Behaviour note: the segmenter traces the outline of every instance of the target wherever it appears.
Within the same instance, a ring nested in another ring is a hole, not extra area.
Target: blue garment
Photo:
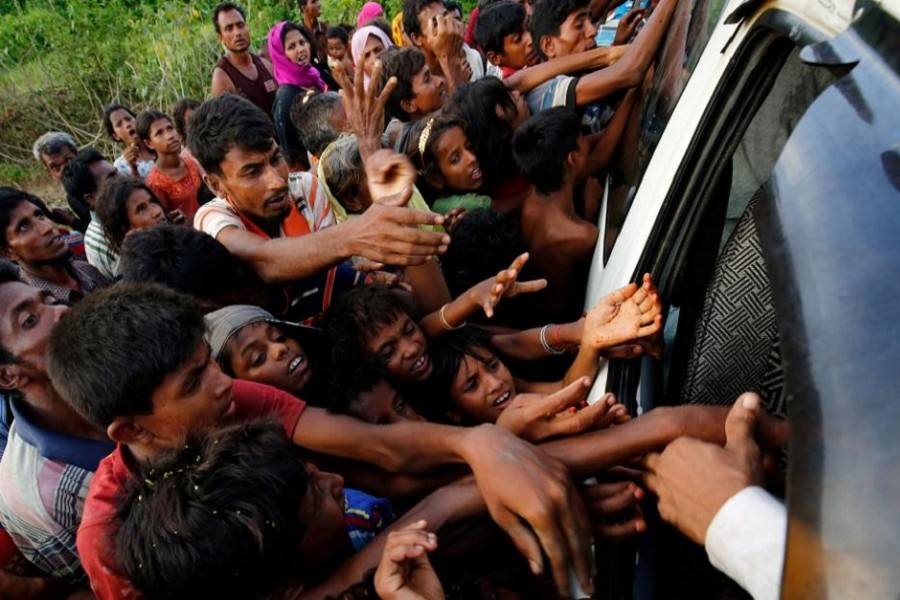
[[[345,503],[344,510],[344,525],[355,551],[359,551],[374,540],[376,536],[393,522],[396,518],[387,499],[374,497],[357,490],[344,488]]]

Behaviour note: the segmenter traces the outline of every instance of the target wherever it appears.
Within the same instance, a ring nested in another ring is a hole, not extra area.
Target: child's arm
[[[576,85],[576,105],[584,106],[617,92],[639,85],[643,79],[653,59],[667,29],[677,4],[679,0],[662,0],[641,31],[619,60],[609,68],[595,71],[580,78]]]
[[[584,336],[586,318],[582,318],[576,321],[563,324],[549,324],[545,326],[516,332],[495,333],[491,335],[491,343],[500,355],[507,358],[526,361],[542,359],[552,354],[561,354],[565,351],[580,346]],[[643,288],[647,294],[656,294],[657,290],[648,273],[644,275]],[[626,347],[626,356],[630,357],[640,353],[640,348],[636,351],[630,347]],[[602,346],[601,351],[617,345],[615,343]],[[626,290],[629,286],[620,288],[619,292]],[[633,290],[638,291],[636,284]]]
[[[384,600],[443,600],[445,596],[441,583],[426,554],[437,549],[437,536],[427,531],[428,523],[422,520],[405,529],[390,533],[385,543],[383,554],[374,578],[376,593]]]
[[[586,169],[588,173],[596,173],[606,168],[612,159],[632,112],[637,94],[637,89],[631,89],[627,93],[604,131],[588,136],[591,145]],[[596,222],[596,216],[592,219],[586,215],[586,219],[592,222]]]
[[[579,409],[590,387],[590,380],[584,377],[556,393],[546,394],[519,393],[500,415],[496,422],[497,427],[502,427],[522,438],[533,443],[559,436],[571,436],[590,430],[627,422],[630,418],[624,405],[618,404],[614,395],[608,394],[592,405]]]
[[[606,348],[618,345],[635,339],[652,335],[661,328],[662,318],[660,314],[662,307],[650,274],[645,274],[643,284],[640,288],[632,283],[602,298],[589,312],[585,320],[582,340],[575,360],[560,384],[560,388],[579,378],[586,376],[593,379],[597,372],[601,351]]]
[[[496,277],[487,279],[471,288],[439,310],[425,316],[418,323],[427,337],[435,337],[447,331],[459,328],[474,313],[481,308],[489,318],[493,316],[493,309],[502,297],[513,297],[519,294],[539,291],[546,286],[546,280],[542,279],[528,282],[516,282],[517,276],[528,259],[529,254],[525,253],[516,258],[509,269],[500,272]]]
[[[600,47],[586,51],[555,58],[533,66],[520,69],[504,80],[505,85],[510,89],[516,90],[524,94],[547,81],[561,75],[566,75],[583,71],[604,68],[616,62],[627,51],[627,46],[618,46],[616,47]]]
[[[375,538],[375,540],[342,564],[330,574],[326,580],[294,597],[301,599],[318,599],[341,592],[362,578],[365,572],[379,564],[386,541],[391,533],[403,530],[424,520],[436,531],[450,522],[484,514],[487,510],[472,476],[452,484],[439,489],[421,501]]]

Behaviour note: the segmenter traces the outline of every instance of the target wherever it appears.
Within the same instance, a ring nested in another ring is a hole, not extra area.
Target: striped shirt
[[[86,581],[76,548],[76,536],[92,476],[100,461],[116,447],[113,443],[83,439],[46,430],[31,422],[21,410],[20,400],[13,400],[11,404],[14,417],[5,451],[0,462],[0,522],[23,554],[30,562],[50,576],[67,578],[72,584]]]
[[[102,225],[95,212],[91,211],[91,220],[85,232],[84,241],[87,261],[109,280],[114,281],[117,275],[119,256],[110,246]]]
[[[56,299],[72,304],[81,299],[86,294],[111,285],[111,281],[102,275],[96,268],[85,262],[69,260],[69,273],[77,279],[79,286],[79,290],[74,290],[45,279],[29,271],[20,264],[20,280],[33,287],[51,292]]]

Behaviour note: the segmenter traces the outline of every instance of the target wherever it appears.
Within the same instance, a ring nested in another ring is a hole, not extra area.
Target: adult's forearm
[[[545,82],[560,75],[567,75],[590,69],[597,69],[607,67],[621,55],[621,51],[603,47],[599,47],[591,50],[554,58],[528,68],[520,69],[503,81],[508,88],[517,90],[522,93],[526,93]]]
[[[595,71],[581,78],[576,86],[576,102],[580,107],[622,90],[637,86],[643,79],[667,29],[677,4],[677,0],[663,0],[654,12],[634,41],[623,55],[607,69]]]
[[[351,256],[348,250],[348,232],[342,223],[304,236],[286,237],[271,239],[254,247],[246,256],[246,261],[250,263],[254,270],[268,284],[293,281],[314,275],[330,267]]]
[[[587,477],[617,464],[637,458],[649,452],[663,447],[681,435],[685,435],[720,444],[724,443],[724,424],[728,408],[701,406],[681,406],[672,408],[666,407],[657,408],[638,418],[624,424],[542,444],[541,449],[564,463],[575,477]]]

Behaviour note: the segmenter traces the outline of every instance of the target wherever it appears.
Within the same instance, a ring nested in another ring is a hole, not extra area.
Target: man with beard
[[[279,316],[292,321],[316,320],[330,303],[332,298],[356,283],[358,273],[347,264],[350,258],[360,256],[383,265],[412,265],[425,263],[430,257],[445,251],[450,236],[419,229],[414,226],[442,224],[441,216],[394,205],[374,204],[360,217],[337,225],[326,195],[317,189],[316,179],[308,177],[305,186],[289,184],[287,166],[275,141],[274,127],[258,109],[239,97],[227,95],[205,102],[192,116],[190,150],[206,172],[206,183],[218,197],[201,207],[195,216],[194,227],[214,237],[269,285],[283,290],[286,305]],[[375,110],[373,121],[378,121],[380,114]]]
[[[250,33],[245,21],[245,15],[242,8],[230,2],[222,2],[214,8],[212,19],[219,40],[226,49],[226,53],[218,62],[213,72],[211,91],[213,97],[228,93],[238,94],[245,97],[261,109],[270,118],[278,86],[273,76],[273,67],[269,62],[250,52]]]
[[[24,191],[10,187],[0,187],[0,255],[18,264],[21,278],[25,283],[42,290],[48,291],[59,300],[73,303],[92,291],[110,285],[110,281],[96,269],[85,262],[73,260],[71,251],[62,235],[57,231],[45,212],[41,200]]]

